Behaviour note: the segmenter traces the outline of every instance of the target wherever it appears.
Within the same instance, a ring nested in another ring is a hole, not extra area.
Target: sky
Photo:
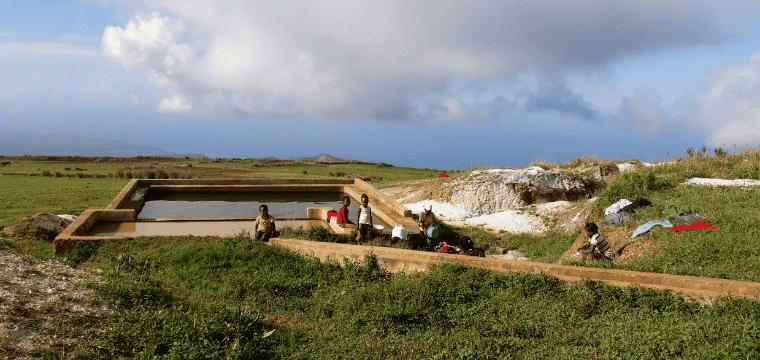
[[[328,153],[336,157],[436,169],[465,169],[472,166],[525,166],[534,161],[553,163],[584,156],[613,160],[659,161],[681,155],[689,148],[755,149],[760,146],[760,6],[757,2],[649,1],[264,1],[238,0],[62,1],[0,0],[0,130],[86,137],[134,143],[178,153],[201,153],[213,157],[299,157]]]

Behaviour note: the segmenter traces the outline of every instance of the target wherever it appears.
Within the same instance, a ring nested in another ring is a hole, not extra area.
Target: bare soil
[[[616,252],[628,243],[621,255],[615,261],[620,262],[624,262],[644,256],[650,255],[656,251],[658,244],[651,240],[651,238],[645,235],[638,236],[634,239],[630,239],[630,231],[623,228],[615,227],[606,227],[600,230],[600,234],[610,243],[612,249]],[[584,231],[580,233],[573,244],[561,257],[558,263],[562,263],[565,260],[578,260],[579,258],[575,256],[576,252],[589,241]]]
[[[0,246],[0,359],[71,358],[75,353],[87,357],[88,350],[80,349],[81,345],[96,340],[103,330],[103,319],[111,310],[101,303],[98,294],[87,285],[103,281],[98,274],[74,268],[58,260],[42,259],[22,255],[18,251]]]

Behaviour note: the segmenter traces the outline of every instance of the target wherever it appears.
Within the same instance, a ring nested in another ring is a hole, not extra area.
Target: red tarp
[[[448,176],[443,172],[442,171],[438,177],[439,178],[447,178]]]
[[[718,230],[718,226],[710,226],[709,223],[704,222],[700,221],[695,221],[695,222],[689,225],[680,225],[669,228],[670,230],[675,232],[679,231],[690,230],[696,230],[707,229]]]

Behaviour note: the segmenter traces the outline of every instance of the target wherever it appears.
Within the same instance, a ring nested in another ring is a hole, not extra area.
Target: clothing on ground
[[[672,205],[663,210],[663,214],[666,215],[675,216],[679,216],[689,214],[691,211],[690,207],[686,204],[678,204],[676,205]]]
[[[631,239],[650,230],[653,226],[660,225],[666,228],[670,228],[674,226],[666,219],[662,219],[664,220],[659,220],[651,221],[640,226],[636,229],[631,237]]]
[[[603,222],[604,225],[613,225],[611,224],[619,225],[623,225],[630,218],[631,214],[627,212],[618,212],[620,213],[616,213],[610,214],[605,216]]]
[[[673,219],[676,219],[684,221],[705,221],[704,217],[703,219],[699,214],[688,214],[690,215],[673,216],[669,216],[665,218],[669,220]]]
[[[718,226],[710,226],[710,224],[702,221],[695,221],[694,223],[687,225],[680,225],[673,227],[670,228],[670,230],[675,232],[689,230],[700,230],[705,229],[718,230]]]
[[[626,206],[632,204],[632,202],[626,199],[622,199],[617,202],[606,208],[604,214],[607,215],[616,213]]]

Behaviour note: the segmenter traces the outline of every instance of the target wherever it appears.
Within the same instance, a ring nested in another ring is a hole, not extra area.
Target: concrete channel
[[[556,277],[570,284],[580,283],[585,279],[600,281],[614,286],[623,287],[639,286],[659,290],[667,290],[679,295],[701,302],[711,302],[715,297],[726,296],[739,297],[757,300],[760,295],[760,282],[754,282],[640,272],[625,270],[592,268],[524,261],[518,261],[419,251],[383,247],[328,243],[303,240],[274,238],[270,240],[270,244],[286,247],[304,255],[313,256],[323,261],[334,260],[341,263],[344,257],[354,261],[362,261],[365,255],[371,254],[376,256],[381,264],[390,272],[398,272],[402,271],[407,273],[425,271],[433,264],[452,263],[481,268],[502,273],[507,273],[517,271],[527,273],[542,273]]]

